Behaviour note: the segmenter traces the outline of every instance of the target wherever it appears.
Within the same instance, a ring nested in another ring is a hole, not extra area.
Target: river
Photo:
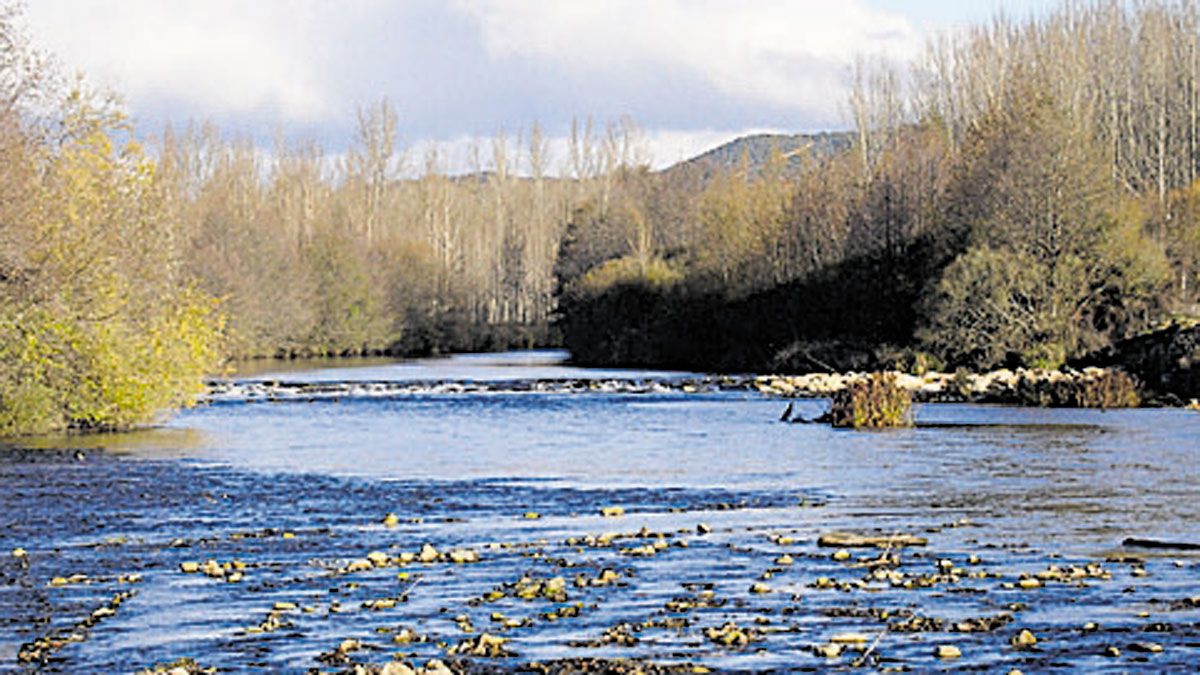
[[[218,669],[335,670],[402,657],[418,665],[432,658],[484,671],[581,658],[632,658],[733,670],[813,670],[861,662],[876,668],[1023,670],[1196,670],[1200,665],[1200,556],[1194,551],[1123,547],[1126,537],[1200,544],[1200,413],[1180,409],[1058,410],[951,404],[920,405],[914,429],[860,433],[777,421],[786,403],[751,391],[646,385],[689,377],[682,373],[586,370],[562,365],[563,353],[532,352],[405,362],[334,363],[241,373],[232,389],[154,429],[134,434],[45,440],[0,450],[0,671],[129,672],[186,657]],[[899,533],[923,538],[921,545],[875,549],[818,545],[819,537],[839,530],[894,539]],[[328,384],[333,395],[271,399],[247,394],[257,382]],[[505,657],[447,655],[450,648],[485,633],[505,638]],[[182,563],[229,563],[211,574],[181,572]],[[815,418],[828,401],[796,401],[800,414]],[[593,384],[613,380],[638,381],[640,388],[613,391]],[[539,393],[537,381],[572,381],[570,388]],[[438,559],[406,561],[428,543],[440,553]],[[833,640],[846,645],[836,658],[813,653]],[[445,554],[469,549],[479,562],[452,563]],[[938,646],[955,646],[962,655],[939,659]],[[1038,644],[1010,644],[1026,628]],[[355,568],[372,551],[376,563]],[[971,630],[983,618],[991,630]]]

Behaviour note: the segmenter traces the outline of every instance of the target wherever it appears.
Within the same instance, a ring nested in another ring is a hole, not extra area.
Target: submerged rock
[[[191,658],[184,657],[168,663],[158,664],[152,667],[138,672],[138,675],[209,675],[218,672],[216,668],[207,668],[200,665]]]
[[[889,548],[913,546],[925,546],[929,543],[927,538],[906,534],[899,533],[884,536],[876,535],[864,535],[848,532],[837,531],[821,535],[818,539],[818,546],[830,548]]]
[[[1136,642],[1129,645],[1128,647],[1130,651],[1145,653],[1159,653],[1165,650],[1161,644],[1152,642]]]
[[[813,653],[817,656],[823,657],[829,659],[836,659],[843,653],[844,645],[831,643],[830,644],[816,645],[813,648]]]

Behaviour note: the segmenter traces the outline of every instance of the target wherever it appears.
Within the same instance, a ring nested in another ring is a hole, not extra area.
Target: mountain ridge
[[[853,141],[852,132],[825,132],[798,134],[759,133],[740,136],[685,160],[680,161],[661,170],[664,175],[685,175],[706,180],[718,172],[738,167],[745,156],[750,168],[757,169],[765,166],[773,149],[777,148],[786,157],[788,170],[798,169],[805,156],[826,157],[849,149]]]

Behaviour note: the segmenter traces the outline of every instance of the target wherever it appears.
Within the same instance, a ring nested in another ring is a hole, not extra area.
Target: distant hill
[[[852,145],[854,135],[850,132],[822,132],[813,134],[757,134],[740,137],[685,160],[680,161],[658,172],[677,184],[702,186],[718,172],[739,167],[745,154],[751,167],[756,170],[764,166],[768,160],[773,148],[777,147],[788,160],[789,168],[798,168],[805,156],[826,157],[848,150]],[[486,183],[495,177],[495,172],[488,169],[482,171],[458,173],[450,175],[451,180],[461,183],[475,182]],[[513,172],[509,178],[517,180],[528,180],[528,176]],[[547,180],[564,180],[568,178],[549,176]]]
[[[774,148],[778,148],[788,159],[789,167],[798,167],[805,154],[820,157],[832,155],[850,149],[854,136],[849,132],[823,132],[814,134],[759,134],[740,137],[692,158],[677,163],[663,170],[666,175],[705,181],[717,172],[738,167],[745,154],[751,167],[759,168],[765,164]]]

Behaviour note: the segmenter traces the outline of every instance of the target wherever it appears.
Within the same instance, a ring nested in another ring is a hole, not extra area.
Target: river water
[[[438,657],[457,667],[501,670],[577,658],[632,658],[733,670],[807,670],[848,667],[1049,671],[1196,670],[1200,665],[1200,554],[1124,546],[1126,537],[1200,544],[1200,413],[1183,410],[1079,411],[945,404],[921,405],[913,430],[857,432],[778,422],[786,402],[749,391],[642,385],[688,377],[681,373],[585,370],[562,365],[559,353],[536,352],[404,362],[241,373],[241,381],[327,383],[340,395],[266,400],[236,388],[145,433],[46,440],[0,451],[0,671],[129,672],[186,657],[218,669],[333,670],[403,658],[417,665]],[[821,547],[818,537],[838,530],[877,536],[916,535],[926,544],[882,549]],[[447,655],[453,646],[484,633],[508,638],[505,657]],[[476,551],[477,563],[397,561],[425,546]],[[180,564],[212,560],[244,566],[211,576],[181,571]],[[521,590],[558,576],[566,589],[523,599]],[[408,384],[403,393],[363,394],[362,384]],[[749,642],[723,645],[720,629],[732,621]],[[893,578],[872,576],[876,559],[895,554]],[[572,381],[569,391],[537,393],[534,380]],[[837,658],[813,653],[839,635],[848,645]],[[796,401],[802,416],[818,416],[827,400]],[[373,552],[384,564],[353,572],[351,564]],[[1026,649],[1009,643],[1025,628],[1039,639]],[[986,617],[994,630],[969,632],[962,622]],[[611,390],[595,382],[636,381],[641,388]],[[939,659],[936,647],[952,645],[962,656]],[[624,515],[605,517],[604,507],[622,507]],[[1019,580],[1041,573],[1037,586]],[[592,582],[610,568],[609,583]]]

